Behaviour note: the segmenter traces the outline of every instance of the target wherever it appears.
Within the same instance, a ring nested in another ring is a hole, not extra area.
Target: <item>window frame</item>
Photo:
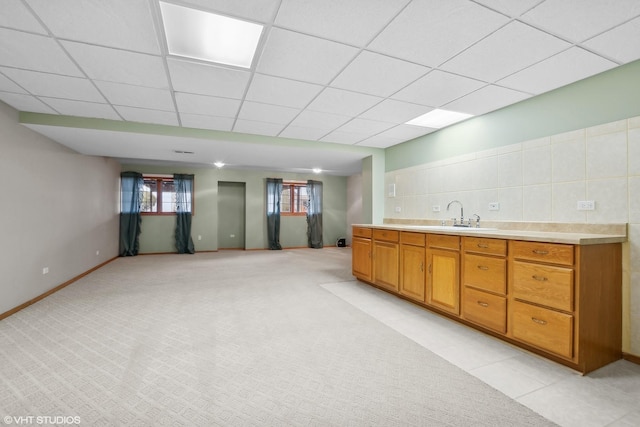
[[[293,209],[296,203],[300,203],[300,198],[295,196],[296,193],[295,188],[299,188],[303,187],[306,189],[307,185],[307,181],[283,181],[282,185],[280,213],[281,216],[307,216],[307,210],[297,212]],[[291,195],[289,203],[289,212],[284,212],[282,208],[282,191],[283,193],[288,186]],[[299,191],[297,194],[299,195]],[[308,193],[307,198],[308,200]]]
[[[174,186],[175,191],[174,175],[168,175],[143,174],[143,182],[150,180],[156,180],[156,189],[157,199],[156,204],[159,210],[162,206],[162,191],[158,191],[157,188],[162,188],[162,184],[165,182],[171,182]],[[177,211],[166,212],[162,211],[154,212],[146,212],[141,210],[140,213],[144,216],[173,216],[177,215]],[[194,181],[192,188],[191,195],[191,215],[195,217],[195,200],[194,196],[195,192],[195,176]]]

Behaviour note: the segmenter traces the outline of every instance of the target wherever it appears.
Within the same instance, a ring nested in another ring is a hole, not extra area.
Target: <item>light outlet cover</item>
[[[441,209],[440,205],[433,205],[432,207],[432,211],[435,212],[440,212],[441,210]]]
[[[400,206],[396,206],[395,208],[395,212],[398,213],[402,212],[401,211],[401,207]]]
[[[584,201],[578,201],[577,204],[577,210],[586,211],[595,210],[595,201],[591,200],[588,200]]]
[[[500,203],[498,202],[491,202],[490,204],[489,202],[488,209],[490,211],[499,211],[500,209]]]

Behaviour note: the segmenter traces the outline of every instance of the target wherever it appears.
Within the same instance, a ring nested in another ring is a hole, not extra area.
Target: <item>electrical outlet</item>
[[[395,212],[398,213],[402,212],[401,211],[401,207],[400,206],[396,206],[395,208]]]
[[[489,202],[488,209],[490,211],[499,211],[500,209],[500,203],[498,202],[491,202],[490,204]]]
[[[49,269],[48,267],[44,267],[42,270],[42,274],[45,275],[49,273]]]
[[[595,210],[595,201],[591,200],[588,200],[584,201],[578,201],[577,204],[577,210],[586,211]]]
[[[441,211],[441,207],[439,205],[436,205],[432,206],[432,211],[435,212],[439,212]]]

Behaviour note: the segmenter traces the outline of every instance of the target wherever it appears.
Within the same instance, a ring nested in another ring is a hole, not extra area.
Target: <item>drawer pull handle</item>
[[[424,262],[421,262],[420,265],[420,271],[423,272],[424,272]]]
[[[489,248],[489,245],[487,244],[482,243],[478,243],[477,246],[479,248]]]
[[[478,265],[477,268],[484,271],[489,270],[489,267],[488,266]]]
[[[545,281],[549,280],[547,278],[543,276],[534,275],[531,277],[535,280],[540,281]]]
[[[481,301],[477,301],[477,304],[483,307],[488,307],[489,305],[488,303]]]
[[[537,317],[532,317],[531,319],[532,321],[541,325],[546,325],[547,323],[547,321],[541,319],[535,318]]]
[[[536,249],[532,251],[534,254],[541,255],[547,255],[549,252],[545,250],[540,250]]]

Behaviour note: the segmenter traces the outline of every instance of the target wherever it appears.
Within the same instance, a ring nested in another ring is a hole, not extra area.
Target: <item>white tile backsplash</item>
[[[597,208],[593,211],[587,211],[588,223],[625,223],[629,221],[628,194],[628,178],[621,178],[598,180],[593,180],[587,181],[587,200],[594,200]]]
[[[552,216],[554,221],[562,222],[581,223],[586,222],[587,216],[587,211],[577,211],[577,201],[586,199],[586,185],[585,181],[576,181],[578,182],[558,183],[552,184]]]
[[[631,176],[635,176],[640,175],[640,125],[635,128],[630,128],[628,132],[628,174]],[[637,121],[640,123],[640,120]]]
[[[543,146],[537,146],[533,148],[523,150],[523,185],[529,185],[550,183],[552,179],[551,166],[551,146],[547,144]]]
[[[523,197],[523,206],[522,221],[552,221],[552,204],[551,197],[552,193],[551,184],[542,184],[544,185],[523,186],[523,193],[526,197]]]
[[[497,185],[499,188],[510,187],[522,187],[523,182],[522,155],[522,149],[504,154],[498,155],[497,160]]]
[[[587,179],[593,179],[619,177],[627,176],[627,131],[610,133],[594,136],[587,136],[586,147],[586,163]]]
[[[562,182],[584,180],[586,173],[586,143],[583,134],[580,138],[568,139],[552,145],[552,179],[553,183]]]

